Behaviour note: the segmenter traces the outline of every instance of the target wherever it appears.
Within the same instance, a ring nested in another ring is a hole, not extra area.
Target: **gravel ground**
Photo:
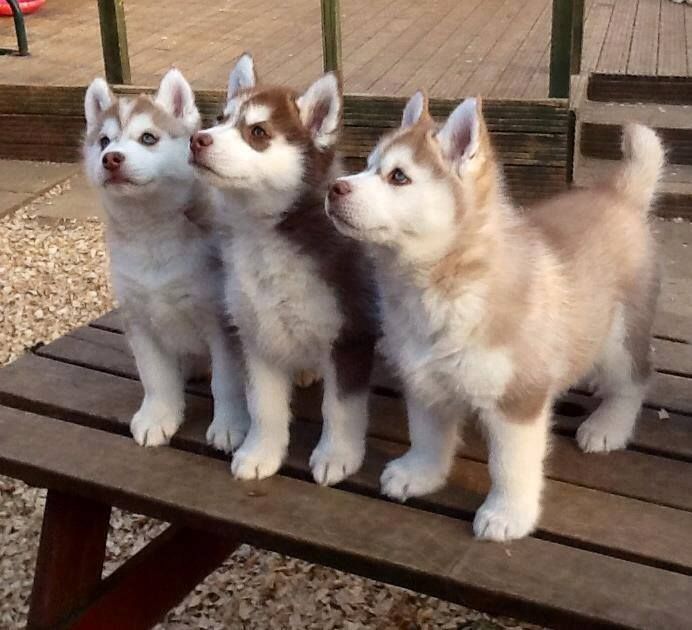
[[[495,619],[469,609],[244,545],[176,607],[157,628],[176,629],[200,628],[257,630],[278,629],[371,629],[375,630],[537,628],[505,619]],[[102,226],[99,221],[49,220],[32,217],[32,206],[0,219],[0,364],[7,363],[38,342],[47,342],[111,309],[112,301],[106,271],[107,262],[102,241]],[[25,624],[45,493],[0,475],[0,628],[10,630],[23,628]],[[165,528],[165,524],[140,516],[113,510],[105,569],[108,573]],[[55,187],[46,197],[64,194],[70,184]]]

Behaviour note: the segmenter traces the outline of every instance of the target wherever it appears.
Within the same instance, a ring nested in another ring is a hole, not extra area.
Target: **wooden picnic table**
[[[296,395],[290,454],[281,474],[260,482],[233,481],[226,458],[205,446],[204,434],[211,415],[211,398],[206,384],[193,383],[188,386],[187,420],[168,448],[143,449],[129,437],[128,421],[141,402],[141,386],[116,313],[112,313],[45,346],[38,347],[0,372],[0,472],[48,489],[29,620],[29,628],[149,628],[243,542],[486,610],[559,628],[691,628],[692,613],[692,344],[661,335],[654,340],[658,370],[634,440],[626,451],[592,456],[579,451],[573,438],[574,430],[597,401],[586,393],[570,392],[556,408],[553,444],[548,460],[544,512],[536,535],[506,545],[473,540],[470,519],[489,488],[484,444],[476,432],[468,430],[447,486],[435,494],[400,505],[378,496],[378,479],[385,463],[406,449],[405,413],[396,382],[380,364],[375,371],[367,456],[364,468],[337,488],[323,488],[310,481],[308,457],[320,433],[320,392],[317,386]],[[111,505],[167,521],[171,527],[107,578],[101,579]]]

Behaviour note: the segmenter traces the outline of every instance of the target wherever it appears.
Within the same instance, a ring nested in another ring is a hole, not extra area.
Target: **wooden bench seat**
[[[506,545],[478,542],[472,538],[471,519],[489,487],[484,444],[474,430],[467,430],[448,484],[441,492],[400,505],[380,498],[377,481],[385,463],[406,449],[405,415],[395,382],[380,364],[374,378],[371,427],[364,469],[333,490],[311,483],[307,459],[320,430],[320,391],[316,386],[296,395],[290,455],[279,476],[260,482],[235,482],[224,457],[206,447],[204,436],[212,404],[206,384],[193,383],[188,386],[187,420],[169,448],[143,450],[130,438],[127,423],[141,401],[141,387],[116,314],[111,314],[31,353],[0,371],[0,472],[50,489],[42,540],[76,531],[81,541],[93,539],[85,576],[77,576],[71,597],[65,597],[65,558],[58,567],[42,541],[32,605],[32,627],[52,627],[70,614],[69,627],[109,628],[126,617],[122,609],[137,608],[141,619],[126,627],[149,627],[242,541],[496,613],[507,614],[555,627],[688,628],[692,612],[692,404],[689,397],[692,367],[690,345],[657,338],[659,370],[651,404],[645,411],[630,449],[607,455],[584,455],[572,438],[575,428],[596,401],[583,393],[570,393],[557,408],[553,446],[548,461],[544,513],[535,536]],[[164,535],[101,584],[98,556],[110,505],[160,518],[173,524]],[[155,574],[160,585],[148,602],[135,604],[136,586],[151,584]],[[65,554],[83,556],[80,545],[61,544]],[[194,558],[171,567],[192,545]],[[90,513],[91,530],[84,532],[84,519],[73,515]],[[661,420],[657,411],[663,405],[671,417]],[[167,584],[177,572],[178,584]]]

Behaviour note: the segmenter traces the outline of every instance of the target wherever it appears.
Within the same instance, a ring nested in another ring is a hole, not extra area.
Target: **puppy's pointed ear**
[[[454,110],[443,127],[436,136],[440,144],[444,155],[460,169],[465,166],[477,160],[483,153],[487,139],[482,113],[482,103],[480,98],[467,98]]]
[[[336,142],[342,114],[342,97],[338,78],[332,71],[317,79],[296,101],[302,123],[308,129],[316,144],[323,148],[330,147]]]
[[[178,69],[172,68],[163,77],[154,101],[171,115],[179,119],[190,129],[197,129],[202,121],[195,102],[194,94],[190,85]]]
[[[87,130],[93,129],[101,114],[113,104],[115,99],[108,85],[105,80],[99,77],[93,80],[86,91],[84,104],[85,116],[87,123]]]
[[[257,82],[256,74],[254,66],[254,61],[252,55],[248,53],[244,53],[237,61],[229,76],[228,90],[227,95],[227,100],[230,101],[237,95],[240,90],[254,88]]]
[[[428,116],[428,97],[422,90],[418,90],[409,100],[406,105],[403,112],[401,126],[402,130],[408,128],[414,125],[422,118]]]

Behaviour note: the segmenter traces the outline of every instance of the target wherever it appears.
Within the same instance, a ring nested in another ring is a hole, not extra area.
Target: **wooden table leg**
[[[54,627],[89,597],[101,580],[110,516],[110,506],[56,491],[50,490],[47,495],[27,627],[31,630],[40,630]]]
[[[65,626],[71,630],[145,630],[152,627],[159,621],[210,573],[216,569],[240,544],[239,539],[220,536],[212,533],[171,526],[116,570],[103,581],[84,609],[72,617]]]

